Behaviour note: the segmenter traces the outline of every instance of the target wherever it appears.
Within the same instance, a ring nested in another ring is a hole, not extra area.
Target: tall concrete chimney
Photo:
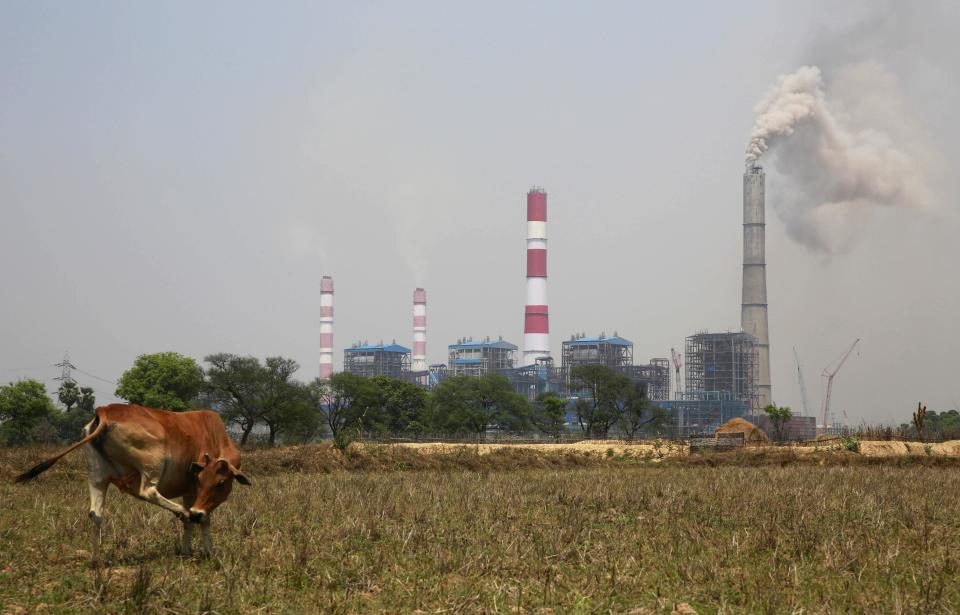
[[[769,347],[765,254],[765,177],[762,167],[754,165],[746,169],[743,178],[743,204],[744,208],[743,231],[743,265],[741,326],[743,331],[754,336],[758,341],[757,398],[753,412],[759,413],[772,402]]]
[[[547,236],[546,232],[547,212],[547,194],[542,188],[534,187],[527,194],[527,254],[526,305],[525,312],[523,361],[524,365],[532,365],[536,359],[550,356],[547,293]]]
[[[330,276],[323,276],[321,280],[321,292],[320,341],[319,378],[324,379],[329,379],[333,372],[333,328],[334,306],[334,290],[333,281]]]
[[[411,370],[416,372],[419,371],[426,371],[428,368],[426,357],[426,294],[424,288],[416,288],[413,297],[413,335],[414,339]]]

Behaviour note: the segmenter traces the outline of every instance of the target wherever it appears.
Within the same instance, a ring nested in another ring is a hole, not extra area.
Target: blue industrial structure
[[[344,349],[344,371],[362,377],[385,376],[396,378],[403,378],[410,372],[410,349],[395,343],[385,344],[381,343],[377,344],[362,343]]]

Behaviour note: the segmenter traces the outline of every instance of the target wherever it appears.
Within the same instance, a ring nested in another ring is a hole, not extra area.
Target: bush
[[[341,452],[345,452],[351,443],[355,441],[354,433],[353,430],[341,428],[336,433],[333,438],[333,446]]]
[[[848,451],[856,453],[860,453],[860,441],[858,437],[852,436],[846,436],[843,441],[843,448]]]

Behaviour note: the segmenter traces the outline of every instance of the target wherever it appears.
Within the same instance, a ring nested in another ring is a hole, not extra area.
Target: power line
[[[111,385],[115,385],[118,384],[114,381],[97,376],[79,368],[74,367],[76,371],[83,374],[87,376]]]

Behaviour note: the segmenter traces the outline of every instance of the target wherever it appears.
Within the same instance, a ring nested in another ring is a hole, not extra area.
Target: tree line
[[[571,387],[580,394],[572,402],[547,394],[532,402],[517,394],[507,377],[492,373],[480,377],[456,376],[445,379],[429,392],[413,383],[383,376],[364,378],[343,372],[335,374],[328,380],[299,381],[293,376],[300,367],[295,360],[279,357],[258,358],[225,353],[208,355],[201,366],[192,358],[171,352],[140,355],[118,381],[115,395],[132,403],[175,411],[202,408],[216,409],[244,445],[261,432],[269,445],[285,442],[308,442],[328,436],[341,446],[359,437],[451,435],[484,437],[488,432],[527,433],[534,431],[559,439],[568,429],[569,416],[583,434],[605,438],[613,429],[629,439],[663,422],[665,415],[626,376],[601,365],[578,366],[571,371]],[[57,411],[41,382],[27,380],[0,387],[0,442],[10,445],[53,440],[75,440],[81,426],[92,418],[94,401],[91,389],[61,390],[57,396],[67,410]]]

